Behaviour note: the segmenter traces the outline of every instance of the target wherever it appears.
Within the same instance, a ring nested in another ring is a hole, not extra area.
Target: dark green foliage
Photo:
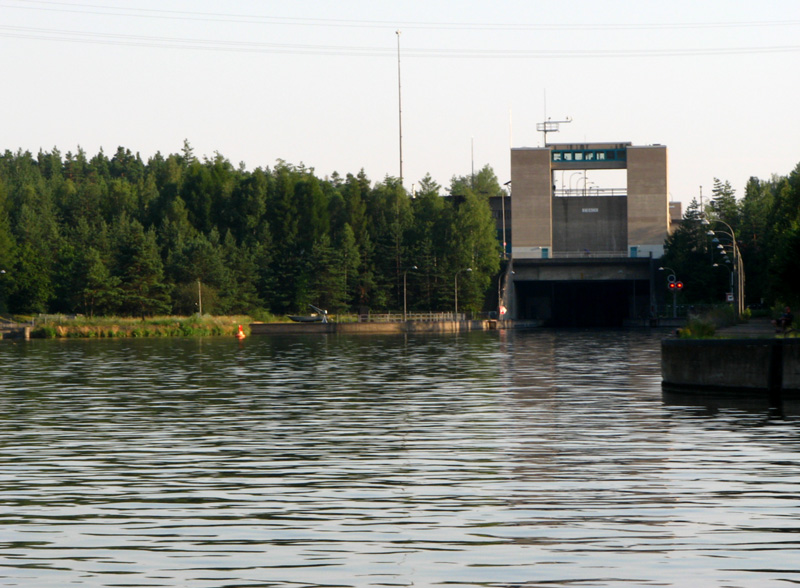
[[[124,215],[115,226],[115,232],[117,236],[116,253],[116,266],[120,283],[120,311],[124,314],[144,317],[166,313],[170,308],[168,293],[169,287],[163,281],[163,265],[158,250],[155,231],[151,229],[146,232],[138,220],[129,221]]]
[[[688,286],[680,295],[682,299],[679,303],[686,302],[692,304],[723,301],[725,293],[728,289],[730,275],[726,269],[719,266],[725,262],[716,254],[711,239],[707,235],[708,227],[701,224],[701,217],[698,202],[694,199],[687,209],[682,223],[677,230],[668,237],[666,244],[666,252],[661,262],[663,267],[673,269],[678,279]],[[666,289],[669,270],[659,271],[657,278],[657,287]],[[718,268],[712,265],[718,262]]]
[[[730,251],[731,238],[723,221],[732,228],[744,264],[746,303],[767,306],[777,303],[800,307],[800,164],[787,176],[774,176],[768,180],[750,179],[745,188],[744,198],[737,201],[729,183],[715,180],[712,200],[704,212],[711,225],[701,226],[701,212],[695,201],[688,209],[682,224],[667,240],[663,265],[673,268],[687,286],[682,295],[685,302],[720,302],[729,287],[730,274],[723,268],[733,266],[725,263],[716,246],[706,234],[709,227],[714,228],[721,243]]]
[[[92,315],[117,314],[141,317],[168,312],[196,313],[202,297],[203,313],[306,313],[310,303],[332,311],[401,310],[406,276],[409,310],[451,310],[455,271],[473,268],[459,277],[459,306],[479,311],[500,257],[486,198],[500,191],[492,169],[486,166],[473,178],[455,179],[450,191],[459,198],[442,198],[439,187],[427,176],[414,199],[394,177],[373,185],[364,172],[321,179],[311,169],[279,161],[274,169],[234,167],[221,154],[198,160],[187,140],[180,153],[164,156],[158,152],[146,162],[121,146],[110,159],[102,151],[90,157],[81,149],[63,155],[56,149],[38,154],[5,152],[0,158],[0,271],[0,312],[28,313],[45,312]]]

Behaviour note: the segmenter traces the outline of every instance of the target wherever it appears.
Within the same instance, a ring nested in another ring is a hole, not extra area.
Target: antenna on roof
[[[544,136],[544,147],[547,147],[547,134],[553,132],[559,132],[559,124],[564,124],[572,122],[571,117],[566,117],[566,120],[557,121],[553,121],[548,118],[545,122],[537,123],[537,131],[542,132]]]

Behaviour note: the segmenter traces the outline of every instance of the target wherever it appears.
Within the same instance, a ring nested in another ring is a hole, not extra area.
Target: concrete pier
[[[31,337],[31,326],[23,326],[15,325],[13,326],[4,326],[0,327],[0,339],[22,339],[29,340]]]
[[[720,392],[743,395],[759,395],[775,400],[791,397],[800,397],[800,339],[766,338],[743,338],[739,339],[693,340],[669,339],[662,341],[662,357],[661,362],[662,382],[665,387],[697,391]]]
[[[413,321],[399,322],[323,323],[251,323],[249,327],[252,335],[330,334],[364,334],[443,333],[451,333],[481,330],[493,330],[499,328],[507,328],[508,321],[484,320],[463,320],[461,321],[443,321],[431,322]]]

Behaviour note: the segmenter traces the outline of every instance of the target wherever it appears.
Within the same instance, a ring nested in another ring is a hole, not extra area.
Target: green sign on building
[[[626,161],[626,149],[584,149],[582,150],[552,150],[551,157],[553,162],[601,162]]]

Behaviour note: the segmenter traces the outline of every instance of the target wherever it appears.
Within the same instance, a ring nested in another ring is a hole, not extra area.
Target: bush
[[[264,309],[257,309],[251,313],[253,321],[258,322],[262,322],[266,323],[271,322],[276,322],[278,319],[273,314],[268,311]]]
[[[737,324],[736,312],[733,307],[734,306],[726,305],[711,309],[711,310],[701,317],[697,317],[697,320],[702,322],[709,323],[716,328],[731,326]]]
[[[40,338],[44,338],[49,339],[58,337],[57,331],[55,327],[50,325],[44,325],[34,328],[31,333],[31,337]]]
[[[678,330],[678,337],[696,339],[713,337],[716,331],[716,326],[712,321],[695,317],[689,320],[684,328]]]

